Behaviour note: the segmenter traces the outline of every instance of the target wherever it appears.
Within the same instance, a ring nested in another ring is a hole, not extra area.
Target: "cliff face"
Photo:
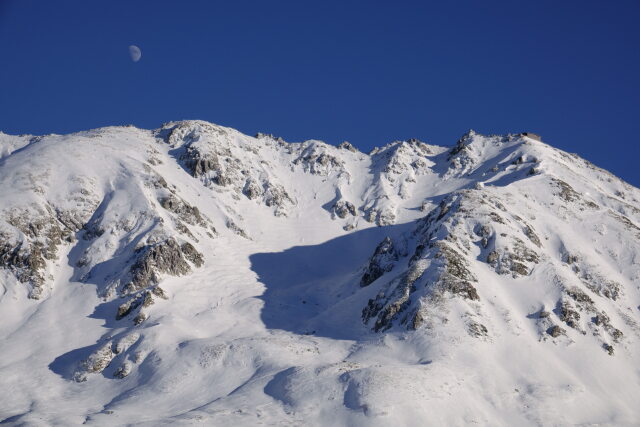
[[[213,423],[326,423],[330,419],[345,423],[401,424],[436,416],[444,422],[521,423],[631,423],[640,416],[632,396],[638,391],[640,299],[640,191],[582,159],[524,135],[484,136],[469,131],[453,147],[440,147],[414,140],[394,142],[365,155],[346,142],[337,148],[315,140],[292,144],[268,135],[246,136],[235,130],[200,121],[173,122],[151,131],[127,127],[104,128],[75,134],[36,137],[0,135],[0,295],[1,388],[16,391],[0,403],[0,416],[19,423],[92,421],[99,424],[202,420]],[[43,383],[50,392],[37,392]]]

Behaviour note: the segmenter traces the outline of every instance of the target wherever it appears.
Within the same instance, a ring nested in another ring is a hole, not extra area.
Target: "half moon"
[[[130,45],[129,48],[129,52],[131,59],[133,62],[137,62],[140,60],[141,56],[141,49],[134,45]]]

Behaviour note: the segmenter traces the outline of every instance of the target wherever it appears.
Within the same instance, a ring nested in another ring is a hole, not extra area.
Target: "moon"
[[[142,55],[140,48],[134,45],[130,45],[129,48],[129,53],[132,61],[137,63],[140,59]]]

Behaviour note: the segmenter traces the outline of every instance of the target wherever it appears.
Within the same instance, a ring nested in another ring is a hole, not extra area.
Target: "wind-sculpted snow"
[[[467,424],[500,425],[637,424],[638,418],[640,323],[640,190],[577,156],[555,149],[527,135],[484,136],[470,131],[449,148],[414,140],[393,142],[366,155],[345,141],[338,148],[316,140],[290,144],[272,135],[247,136],[235,130],[201,121],[170,122],[153,131],[116,126],[68,135],[24,136],[0,135],[0,387],[0,420],[12,425],[150,425],[203,423],[209,425],[364,425]]]

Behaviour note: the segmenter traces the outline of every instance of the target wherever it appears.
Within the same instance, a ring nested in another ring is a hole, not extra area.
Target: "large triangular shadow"
[[[377,245],[387,236],[394,238],[411,231],[415,228],[415,222],[405,224],[367,228],[315,245],[293,247],[281,252],[259,253],[250,256],[251,268],[266,288],[261,298],[264,302],[261,318],[267,328],[283,330],[295,333],[341,339],[361,339],[372,332],[361,321],[362,310],[377,291],[379,286],[360,287],[360,279],[367,264]]]

